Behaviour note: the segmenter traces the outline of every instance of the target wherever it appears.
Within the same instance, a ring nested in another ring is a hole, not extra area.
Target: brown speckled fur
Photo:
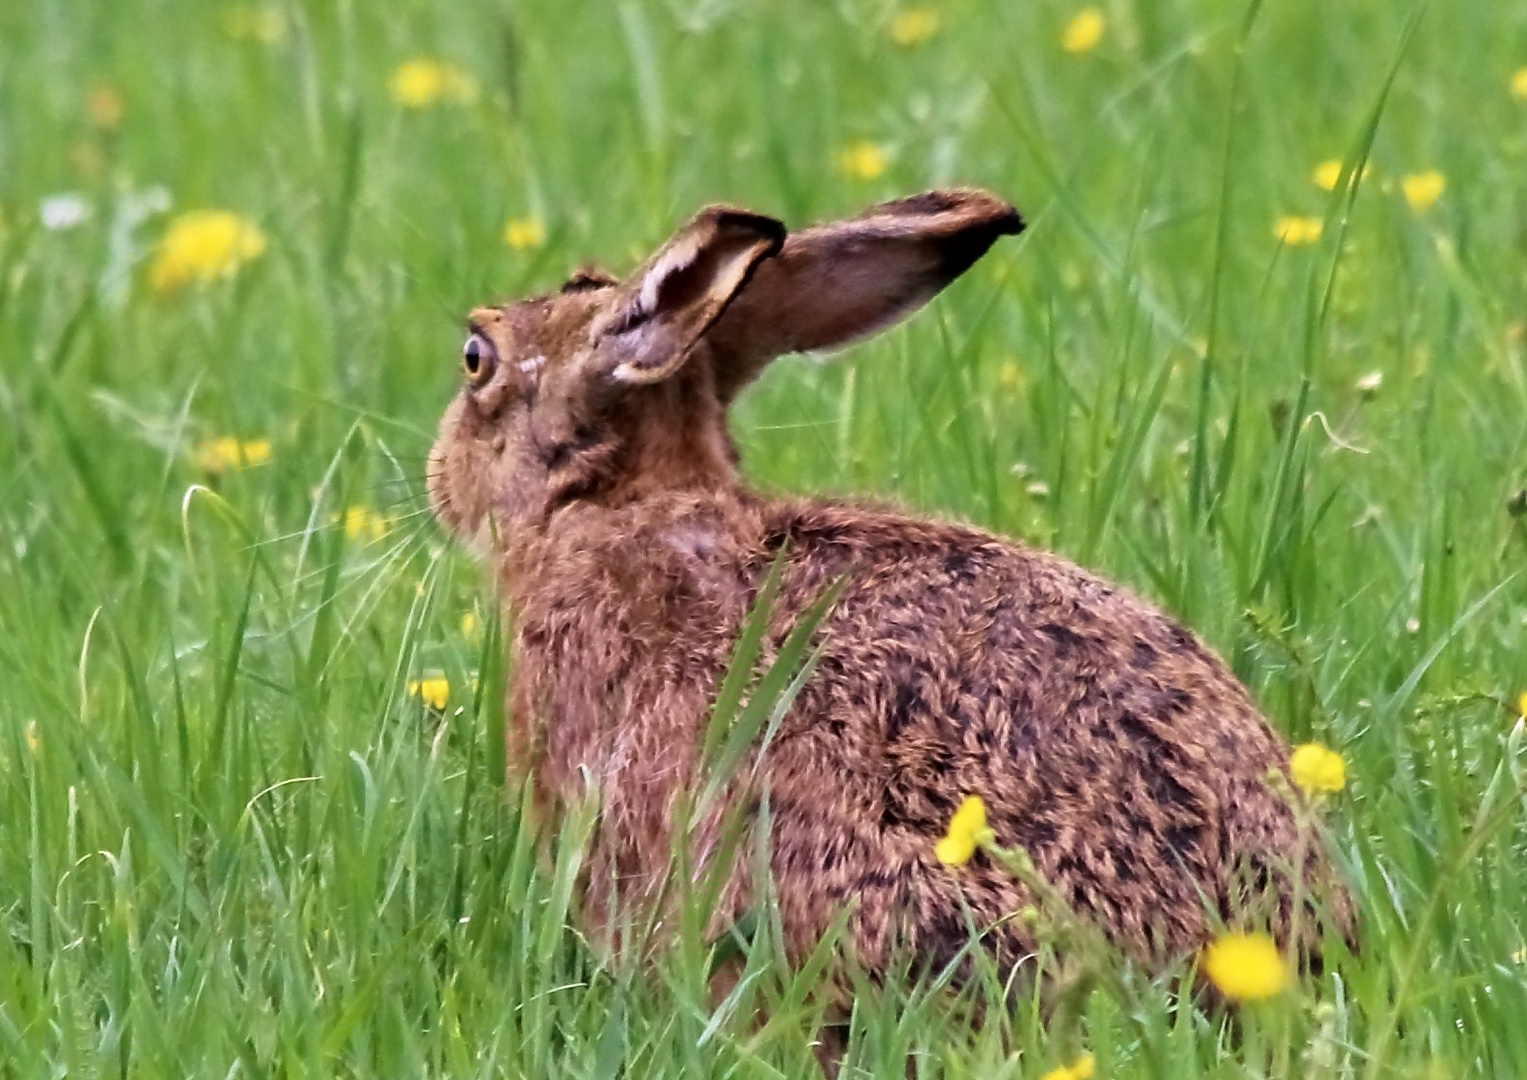
[[[1288,753],[1226,668],[1188,632],[1132,595],[1058,558],[976,530],[848,503],[761,497],[740,479],[725,422],[726,404],[775,354],[848,342],[911,312],[1022,223],[1009,206],[983,192],[932,192],[872,209],[857,219],[786,236],[776,221],[718,207],[703,213],[625,283],[587,271],[560,293],[472,314],[484,365],[447,411],[431,460],[430,493],[441,519],[491,552],[513,633],[510,769],[532,782],[547,814],[583,793],[585,773],[597,779],[603,806],[592,850],[588,918],[602,922],[604,881],[635,901],[653,894],[669,861],[670,817],[738,633],[761,580],[782,544],[787,552],[779,632],[839,576],[848,584],[820,630],[826,651],[767,752],[773,872],[788,944],[799,953],[850,903],[852,945],[870,971],[883,970],[898,943],[939,964],[968,941],[961,897],[980,925],[994,925],[1029,901],[1021,887],[981,856],[956,871],[938,864],[932,848],[963,795],[980,794],[1000,842],[1026,846],[1042,873],[1132,955],[1156,960],[1195,949],[1234,908],[1237,871],[1286,894],[1296,837],[1292,815],[1263,779]],[[1029,950],[1019,923],[1007,919],[988,938],[999,959],[1011,964]],[[750,902],[741,876],[715,923],[722,927]]]

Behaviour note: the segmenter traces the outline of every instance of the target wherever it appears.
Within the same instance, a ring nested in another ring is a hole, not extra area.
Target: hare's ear
[[[791,234],[778,256],[761,263],[749,283],[707,337],[714,347],[717,385],[724,398],[730,398],[778,354],[837,348],[876,332],[918,309],[979,259],[999,236],[1020,233],[1024,224],[1015,208],[989,193],[976,190],[940,190],[878,205],[856,218]]]
[[[665,380],[682,366],[695,346],[739,292],[760,261],[781,250],[786,228],[776,219],[718,205],[704,210],[679,232],[626,284],[627,299],[600,333],[611,360],[610,376],[619,383],[643,385]]]

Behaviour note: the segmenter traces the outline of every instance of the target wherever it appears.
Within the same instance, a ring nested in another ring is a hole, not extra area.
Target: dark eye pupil
[[[482,344],[479,338],[474,336],[468,340],[464,348],[464,365],[469,375],[477,375],[482,363]]]

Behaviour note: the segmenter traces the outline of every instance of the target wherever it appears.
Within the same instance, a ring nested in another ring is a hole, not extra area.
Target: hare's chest
[[[719,602],[684,581],[654,577],[639,588],[576,593],[519,608],[511,651],[511,740],[552,793],[564,797],[593,780],[608,792],[666,791],[686,777],[740,623],[742,606]]]

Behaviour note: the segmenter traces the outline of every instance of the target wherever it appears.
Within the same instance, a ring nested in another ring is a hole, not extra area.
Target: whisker
[[[397,545],[392,552],[385,556],[373,583],[359,598],[350,619],[343,624],[334,650],[324,663],[322,671],[326,674],[339,655],[338,641],[354,640],[356,628],[364,623],[379,604],[384,591],[401,575],[401,567],[406,564],[410,549],[416,550],[423,547],[422,539],[417,543],[403,542]],[[420,584],[424,587],[436,572],[437,559],[427,566]],[[389,579],[389,569],[393,573]]]
[[[276,386],[297,398],[329,407],[337,412],[349,415],[355,423],[366,422],[393,428],[401,432],[431,442],[436,438],[436,432],[412,422],[372,411],[309,389],[284,382],[275,382]]]
[[[370,610],[378,604],[384,592],[402,577],[403,570],[415,553],[427,545],[427,537],[423,530],[415,530],[380,552],[375,558],[363,564],[353,566],[342,573],[340,582],[329,597],[302,612],[304,618],[315,616],[327,606],[338,603],[356,589],[363,589],[351,626],[370,614]],[[327,567],[310,572],[297,582],[300,587],[327,574]]]

